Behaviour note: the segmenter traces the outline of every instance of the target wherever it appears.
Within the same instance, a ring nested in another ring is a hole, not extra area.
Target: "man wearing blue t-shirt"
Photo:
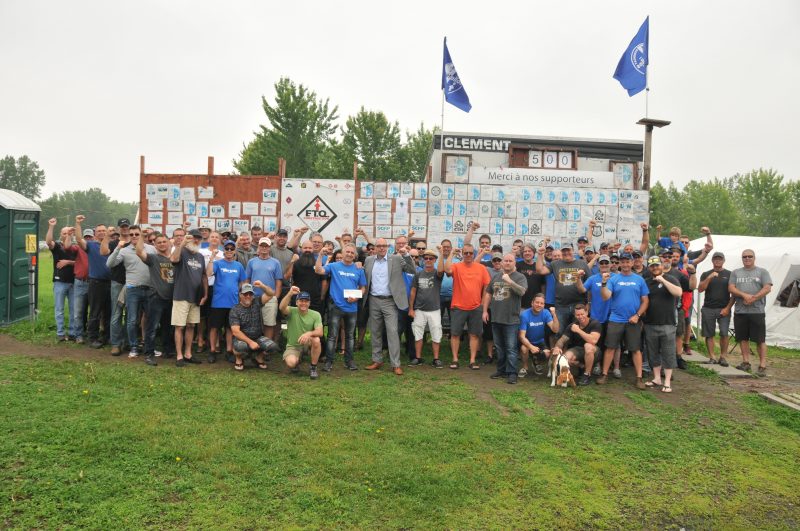
[[[223,260],[214,259],[219,252],[215,250],[211,260],[207,264],[207,277],[215,277],[214,288],[208,318],[210,350],[208,357],[208,363],[214,363],[220,354],[219,335],[222,328],[226,328],[226,351],[229,361],[233,358],[233,336],[229,324],[229,317],[230,311],[239,301],[240,286],[246,281],[246,272],[241,263],[236,260],[236,243],[230,240],[223,242]]]
[[[539,363],[550,356],[550,351],[545,344],[545,329],[549,328],[552,333],[557,333],[559,326],[554,306],[545,311],[545,295],[537,292],[534,297],[530,308],[522,312],[520,317],[519,338],[521,349],[522,366],[519,372],[521,378],[527,376],[528,359],[530,354],[534,355],[534,370],[537,375],[544,373]]]
[[[623,253],[620,257],[620,270],[619,274],[612,276],[608,273],[602,274],[601,291],[602,298],[610,301],[610,313],[605,342],[606,348],[603,361],[602,375],[597,379],[596,383],[601,385],[607,383],[607,375],[613,358],[614,350],[620,347],[624,335],[626,348],[631,352],[637,377],[636,387],[641,390],[645,390],[646,386],[642,379],[642,356],[641,349],[642,327],[640,320],[646,311],[649,303],[649,291],[643,278],[632,271],[633,257],[628,253]]]
[[[362,298],[365,292],[367,283],[364,270],[356,266],[355,261],[357,250],[354,244],[350,243],[344,246],[342,254],[343,258],[341,262],[328,262],[323,266],[323,257],[327,258],[327,251],[323,249],[317,256],[315,267],[315,272],[320,275],[330,276],[329,295],[333,302],[328,313],[328,326],[327,359],[323,369],[328,373],[332,369],[340,327],[340,321],[344,318],[345,326],[345,366],[351,370],[358,370],[353,360],[354,334],[356,323],[359,297],[353,291],[360,291]]]
[[[274,341],[278,307],[277,301],[280,297],[283,279],[283,270],[279,261],[270,256],[272,241],[267,237],[261,237],[258,242],[258,254],[248,262],[246,270],[247,283],[254,284],[258,280],[273,290],[275,294],[261,309],[265,336]],[[263,292],[260,288],[255,288],[255,295],[256,299],[260,298]]]
[[[86,218],[82,215],[76,215],[76,236],[78,245],[86,251],[89,264],[89,289],[88,293],[89,311],[87,330],[88,340],[91,347],[98,349],[109,342],[111,307],[110,285],[111,277],[111,272],[106,263],[106,257],[100,253],[101,242],[107,237],[107,227],[103,224],[96,225],[94,231],[94,240],[88,241],[84,239],[81,224]],[[102,337],[100,330],[102,325]]]

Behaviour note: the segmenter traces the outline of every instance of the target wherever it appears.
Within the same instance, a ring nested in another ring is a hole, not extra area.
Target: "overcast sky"
[[[800,2],[793,0],[762,2],[723,1],[423,2],[336,2],[190,1],[72,1],[0,0],[0,156],[28,154],[47,172],[46,198],[53,192],[100,187],[113,198],[128,201],[138,197],[139,155],[145,155],[148,173],[205,173],[208,154],[216,157],[216,174],[233,172],[232,161],[265,118],[259,102],[262,95],[272,99],[274,83],[283,75],[306,85],[339,107],[340,120],[364,107],[382,111],[404,129],[440,124],[442,39],[446,34],[452,58],[474,106],[468,114],[448,105],[445,111],[445,130],[454,131],[642,140],[644,130],[635,122],[645,115],[645,93],[630,97],[611,76],[620,57],[646,16],[650,15],[650,117],[671,120],[673,124],[655,133],[652,176],[661,182],[722,177],[768,166],[795,180],[800,174],[796,125],[800,120]]]

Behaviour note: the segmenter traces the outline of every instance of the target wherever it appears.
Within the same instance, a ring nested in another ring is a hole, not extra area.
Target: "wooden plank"
[[[759,393],[759,395],[772,402],[780,404],[800,412],[800,405],[795,404],[777,396],[771,393]]]

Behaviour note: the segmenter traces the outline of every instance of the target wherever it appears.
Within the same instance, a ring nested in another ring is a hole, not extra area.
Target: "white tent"
[[[731,270],[742,267],[741,250],[751,249],[755,252],[756,265],[769,270],[773,283],[772,290],[766,298],[767,344],[800,349],[800,307],[783,307],[776,300],[783,289],[800,278],[800,237],[756,237],[724,235],[713,235],[714,251],[722,251],[726,257],[725,268]],[[698,265],[698,283],[701,274],[713,267],[710,256]],[[690,250],[700,250],[705,242],[705,237],[691,241]],[[702,305],[703,294],[695,293],[695,312],[697,316]]]

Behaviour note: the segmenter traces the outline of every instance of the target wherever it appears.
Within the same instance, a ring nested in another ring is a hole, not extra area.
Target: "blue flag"
[[[470,111],[472,107],[467,94],[456,71],[448,50],[445,36],[444,43],[444,50],[442,76],[442,89],[444,90],[445,100],[452,105],[466,112]]]
[[[621,57],[614,73],[613,78],[618,80],[631,97],[646,88],[647,84],[647,80],[646,73],[649,62],[649,15]]]

